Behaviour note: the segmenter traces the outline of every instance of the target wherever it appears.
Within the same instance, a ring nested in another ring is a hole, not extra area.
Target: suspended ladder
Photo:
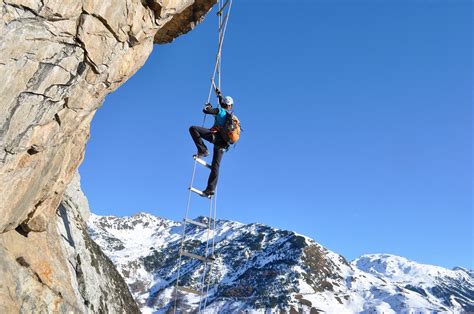
[[[204,160],[195,155],[191,183],[190,181],[188,200],[183,222],[183,228],[179,252],[177,275],[174,294],[174,313],[179,313],[178,304],[179,295],[183,296],[187,294],[195,295],[199,297],[199,313],[204,312],[206,308],[208,299],[208,295],[212,282],[212,278],[211,274],[213,263],[216,259],[215,250],[214,232],[216,225],[217,199],[217,188],[213,196],[208,196],[194,186],[197,167],[198,165],[210,169],[211,165]],[[217,88],[221,89],[221,72],[222,48],[228,21],[230,14],[233,0],[218,0],[218,47],[214,69],[211,79],[211,84],[207,102],[209,104],[213,89]],[[209,200],[209,216],[201,222],[189,218],[193,194],[196,194]],[[203,252],[196,252],[186,249],[189,238],[188,230],[192,226],[207,230],[206,242],[205,247]],[[199,269],[200,275],[200,281],[191,285],[181,285],[180,279],[193,271],[193,267],[189,268],[183,267],[189,259],[194,260],[203,264]],[[204,115],[203,126],[204,126],[206,115]],[[216,84],[216,75],[217,77],[217,87]]]

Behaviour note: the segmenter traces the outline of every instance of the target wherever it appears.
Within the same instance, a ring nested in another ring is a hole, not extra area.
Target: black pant
[[[207,148],[202,139],[203,139],[214,144],[213,155],[211,167],[211,172],[208,181],[207,190],[215,191],[217,184],[220,164],[223,154],[228,146],[219,133],[214,133],[209,129],[197,126],[192,126],[189,130],[198,150],[198,153],[201,153],[207,150]]]

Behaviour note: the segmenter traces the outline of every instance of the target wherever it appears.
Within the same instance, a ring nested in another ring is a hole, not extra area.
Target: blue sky
[[[327,1],[277,2],[241,0],[235,3],[223,51],[223,93],[234,97],[236,110],[245,130],[238,145],[224,156],[219,187],[218,217],[248,223],[257,222],[302,233],[351,260],[365,253],[392,253],[421,262],[449,267],[460,266],[474,268],[472,174],[472,39],[472,3],[468,1]],[[105,215],[130,215],[142,210],[177,221],[183,218],[195,149],[188,132],[189,126],[202,124],[202,106],[206,100],[216,47],[216,17],[212,12],[202,24],[170,45],[156,46],[146,65],[116,91],[108,96],[93,121],[85,160],[80,169],[83,187],[94,213]],[[197,200],[191,216],[205,215],[207,208],[202,200]],[[198,188],[205,188],[207,172],[203,168],[198,174]]]

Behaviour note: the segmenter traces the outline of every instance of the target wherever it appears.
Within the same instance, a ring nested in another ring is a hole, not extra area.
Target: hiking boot
[[[211,190],[207,188],[203,191],[203,195],[204,194],[208,196],[212,196],[216,193],[215,192],[214,190]]]
[[[206,150],[202,152],[199,152],[195,155],[199,158],[203,158],[208,156],[209,155],[209,151],[207,150]]]

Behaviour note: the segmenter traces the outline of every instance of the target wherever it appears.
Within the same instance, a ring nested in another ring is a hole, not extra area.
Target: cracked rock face
[[[211,0],[25,0],[0,0],[0,196],[0,304],[14,304],[24,297],[43,294],[48,310],[61,311],[67,306],[75,308],[73,296],[67,302],[61,288],[73,289],[69,276],[62,276],[68,272],[55,223],[56,212],[66,187],[72,179],[83,158],[91,120],[107,94],[119,87],[144,64],[155,43],[166,43],[187,32],[200,22],[216,1]],[[38,285],[8,287],[4,284],[10,280],[20,280],[21,276],[34,278]],[[22,251],[26,248],[30,250],[25,257]],[[52,288],[44,291],[43,286]]]
[[[116,89],[142,66],[151,52],[154,43],[165,43],[190,30],[208,12],[214,0],[151,0],[144,3],[139,0],[100,1],[94,0],[5,0],[1,2],[2,19],[0,23],[0,76],[2,80],[0,87],[0,197],[0,212],[5,219],[0,220],[0,232],[15,229],[21,222],[25,231],[45,231],[47,219],[58,205],[65,187],[82,161],[85,143],[89,135],[90,121],[106,95]]]
[[[27,235],[16,232],[6,232],[0,236],[0,313],[139,313],[139,309],[122,278],[111,261],[89,237],[85,222],[90,214],[87,200],[81,190],[79,183],[79,175],[77,174],[67,189],[51,223],[46,225],[47,231],[38,233],[32,231]]]
[[[87,232],[86,222],[90,215],[88,202],[81,189],[79,174],[76,174],[66,191],[57,212],[57,224],[63,250],[69,269],[73,292],[73,298],[78,300],[82,307],[81,312],[102,313],[140,313],[139,309],[132,297],[125,282],[113,264],[94,241],[92,241]]]

